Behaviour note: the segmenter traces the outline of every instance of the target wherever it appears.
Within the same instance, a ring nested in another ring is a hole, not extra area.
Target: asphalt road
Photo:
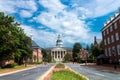
[[[69,63],[65,64],[66,65],[78,72],[86,76],[91,80],[120,80],[120,73],[114,73],[109,71],[103,70],[99,70],[92,68],[80,66],[80,64],[76,64],[72,65],[74,64],[67,64]]]
[[[55,65],[53,64],[50,64],[46,65],[40,65],[39,67],[32,69],[19,72],[7,75],[3,76],[0,77],[0,80],[37,80],[37,78],[41,76],[43,74],[50,68],[51,68],[51,66]]]

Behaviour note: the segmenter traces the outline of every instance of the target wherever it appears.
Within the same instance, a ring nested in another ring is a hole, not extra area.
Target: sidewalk
[[[89,64],[84,65],[86,64],[82,64],[81,66],[84,66],[97,69],[100,70],[107,71],[115,73],[120,73],[120,67],[117,67],[116,71],[113,66],[114,65],[99,65],[93,64],[87,63]],[[120,65],[119,64],[119,66],[120,66]]]
[[[4,72],[0,72],[0,76],[2,76],[10,74],[15,73],[26,70],[32,69],[38,67],[38,65],[33,65],[25,68],[15,69],[8,69],[8,70]]]

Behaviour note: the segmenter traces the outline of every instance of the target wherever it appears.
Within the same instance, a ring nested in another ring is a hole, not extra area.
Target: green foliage
[[[52,56],[49,54],[47,54],[47,55],[44,59],[45,62],[51,62],[52,60]]]
[[[42,49],[43,61],[47,62],[51,62],[52,60],[52,56],[48,53],[47,55],[47,51],[44,49]]]
[[[15,63],[11,63],[13,64],[9,64],[3,67],[4,68],[13,68],[19,64]]]
[[[87,79],[81,78],[83,77],[79,75],[74,73],[74,72],[66,70],[62,70],[54,72],[50,80],[85,80]]]
[[[75,43],[73,47],[73,55],[72,56],[74,61],[76,61],[76,59],[78,55],[77,55],[80,51],[80,50],[82,47],[80,43]]]
[[[42,64],[42,62],[34,62],[31,64]]]
[[[59,63],[55,66],[62,67],[66,66],[65,65],[61,63]]]
[[[99,56],[99,55],[104,53],[103,49],[102,48],[94,47],[92,49],[92,54],[95,58]]]
[[[45,61],[47,57],[47,51],[44,49],[42,49],[43,61]]]
[[[72,55],[68,53],[64,56],[64,60],[66,61],[70,61],[72,59]]]
[[[94,55],[92,54],[90,54],[89,59],[94,59]]]
[[[76,62],[81,63],[82,62],[82,58],[78,57],[77,56]]]
[[[91,51],[89,45],[88,46],[87,44],[86,49],[88,52],[89,54]]]
[[[14,21],[14,17],[6,15],[5,14],[0,12],[0,44],[1,42],[0,47],[0,62],[2,62],[4,60],[16,59],[14,60],[18,63],[21,61],[26,59],[31,56],[31,54],[30,56],[32,50],[31,49],[31,39],[28,37],[27,37],[22,28],[19,27],[20,23],[19,25],[18,23]]]

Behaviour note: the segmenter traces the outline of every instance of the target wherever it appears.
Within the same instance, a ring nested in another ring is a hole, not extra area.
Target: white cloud
[[[25,32],[27,36],[31,37],[32,34],[32,39],[39,45],[41,46],[39,47],[48,47],[55,46],[56,38],[57,40],[57,35],[53,33],[41,30],[39,30],[35,29],[30,26],[24,25],[19,26],[23,29],[24,29]],[[52,37],[51,38],[51,36],[52,36]]]
[[[65,35],[67,35],[63,37],[64,42],[67,43],[65,42],[72,44],[77,41],[78,43],[78,41],[82,43],[87,43],[91,41],[89,39],[91,38],[90,31],[89,27],[86,25],[84,21],[80,20],[76,14],[73,13],[75,12],[70,12],[65,10],[66,6],[60,3],[59,0],[42,0],[42,1],[40,0],[40,4],[44,6],[44,7],[48,9],[48,11],[47,12],[43,12],[39,15],[33,18],[35,20],[47,26],[51,29],[55,31],[59,34],[59,33]],[[56,4],[58,5],[55,5]]]
[[[117,1],[113,0],[108,0],[110,1],[102,0],[94,0],[87,2],[82,6],[81,7],[80,3],[74,1],[72,4],[74,8],[74,12],[75,12],[79,15],[80,14],[81,16],[81,12],[83,14],[88,18],[94,18],[98,17],[103,16],[118,9],[118,7],[120,7],[119,3],[120,5],[120,0],[115,0]]]
[[[15,8],[13,7],[14,5],[15,4],[10,1],[3,1],[1,0],[0,3],[0,11],[10,13],[15,13]],[[12,5],[9,5],[10,4]]]
[[[10,0],[6,0],[4,1],[0,0],[0,11],[10,14],[13,13],[18,13],[19,11],[19,10],[23,9],[24,10],[28,10],[30,13],[27,12],[27,14],[28,14],[31,15],[29,14],[36,11],[37,10],[37,6],[36,3],[32,0],[25,0],[27,1],[23,0],[15,0],[17,1]],[[24,11],[24,13],[25,13],[25,12]]]
[[[23,17],[28,18],[26,17],[31,17],[32,15],[33,14],[26,10],[21,10],[20,12],[20,16]]]
[[[61,0],[39,0],[39,3],[44,7],[49,9],[49,11],[54,12],[59,12],[65,8],[67,6],[63,5],[62,4],[60,1]]]
[[[101,34],[100,33],[96,33],[91,31],[89,26],[86,24],[84,20],[87,18],[94,18],[102,16],[107,14],[115,10],[119,7],[120,1],[120,0],[115,0],[117,1],[111,0],[107,1],[103,0],[94,0],[87,2],[83,5],[81,6],[80,4],[82,3],[74,1],[74,2],[72,5],[73,9],[68,10],[68,6],[61,3],[60,0],[39,0],[39,2],[46,10],[42,12],[40,12],[40,14],[35,17],[34,16],[32,20],[27,20],[31,22],[38,21],[36,22],[41,23],[44,25],[48,27],[52,30],[56,32],[57,33],[49,32],[46,30],[42,30],[42,29],[46,27],[37,27],[41,29],[41,30],[38,30],[31,27],[30,26],[22,25],[22,29],[23,27],[27,35],[30,35],[31,32],[30,31],[32,30],[33,37],[36,42],[40,45],[44,47],[55,45],[56,39],[57,39],[57,35],[56,34],[62,34],[64,35],[63,40],[66,45],[66,43],[73,44],[74,42],[89,43],[93,42],[93,36],[97,35],[98,38],[101,38]],[[1,0],[0,3],[0,11],[3,11],[7,13],[16,13],[20,14],[20,16],[24,18],[27,17],[31,17],[33,13],[37,11],[37,5],[34,0],[15,0],[17,1],[7,0],[3,1]],[[77,1],[81,1],[82,0],[77,0]]]

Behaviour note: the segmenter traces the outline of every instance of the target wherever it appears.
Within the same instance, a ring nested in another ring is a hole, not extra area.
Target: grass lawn
[[[19,66],[15,66],[14,68],[8,68],[0,69],[0,74],[3,73],[9,72],[22,69],[27,68],[32,66],[27,65],[29,66],[26,67],[23,65]]]
[[[59,71],[53,72],[53,75],[52,75],[50,80],[86,80],[82,78],[82,77],[77,74],[76,74],[73,72],[66,70],[63,70]]]

